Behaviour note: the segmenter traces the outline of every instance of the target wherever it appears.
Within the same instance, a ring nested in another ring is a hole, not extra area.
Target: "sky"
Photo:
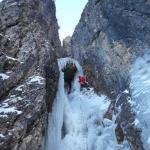
[[[69,35],[71,36],[75,28],[75,27],[78,23],[84,8],[88,0],[55,0],[56,6],[56,15],[58,20],[59,28],[60,26],[59,33],[61,41],[67,36]]]

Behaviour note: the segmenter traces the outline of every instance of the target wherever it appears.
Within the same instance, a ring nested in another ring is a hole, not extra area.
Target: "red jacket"
[[[84,85],[86,81],[85,77],[83,76],[79,76],[79,81],[80,85]]]

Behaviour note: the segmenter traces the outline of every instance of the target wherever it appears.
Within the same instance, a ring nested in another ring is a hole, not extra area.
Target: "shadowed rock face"
[[[125,0],[89,0],[83,12],[80,20],[78,25],[77,25],[71,40],[71,49],[73,57],[80,61],[83,66],[86,75],[90,84],[95,87],[96,90],[104,93],[114,100],[111,105],[114,105],[116,97],[126,89],[129,89],[129,85],[130,79],[129,73],[130,67],[132,63],[137,57],[143,54],[145,49],[149,49],[150,47],[149,42],[150,44],[150,4],[149,0]],[[132,149],[144,149],[142,142],[140,138],[140,131],[134,127],[130,127],[126,129],[126,136],[130,144]],[[128,102],[124,104],[123,101],[127,101],[126,98],[121,97],[121,103],[120,103],[122,111],[123,112],[119,114],[118,125],[120,127],[123,121],[126,125],[129,125],[129,118],[133,118],[131,122],[133,123],[135,116]],[[134,138],[136,134],[137,139]],[[132,130],[134,132],[128,132]],[[127,111],[129,113],[124,113]]]
[[[37,150],[41,149],[42,139],[47,123],[47,113],[50,111],[57,88],[57,84],[59,73],[56,59],[60,48],[60,42],[58,36],[58,27],[55,15],[55,6],[53,0],[4,0],[0,5],[0,107],[1,105],[0,114],[0,132],[3,136],[0,136],[0,149],[11,149],[15,150],[20,149]]]

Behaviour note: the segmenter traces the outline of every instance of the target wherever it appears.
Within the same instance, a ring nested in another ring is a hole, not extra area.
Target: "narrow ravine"
[[[45,143],[45,150],[100,150],[98,149],[105,150],[115,150],[123,147],[123,145],[118,145],[115,136],[115,128],[116,126],[113,120],[104,119],[103,117],[107,110],[110,103],[107,97],[103,95],[99,96],[95,94],[92,88],[80,90],[80,86],[78,80],[78,76],[83,74],[82,69],[78,62],[74,60],[69,58],[59,59],[58,62],[60,71],[60,75],[58,89],[57,96],[53,105],[53,111],[49,115],[48,129],[46,138]],[[76,65],[78,70],[72,84],[72,89],[69,95],[64,87],[64,75],[61,68],[64,68],[67,62],[72,62]]]

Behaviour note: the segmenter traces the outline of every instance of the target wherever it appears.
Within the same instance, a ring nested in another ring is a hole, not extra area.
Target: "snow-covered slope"
[[[110,103],[107,97],[103,95],[99,96],[95,94],[91,87],[90,91],[85,89],[80,92],[80,87],[78,81],[78,75],[82,73],[82,69],[79,64],[75,60],[66,58],[66,59],[59,59],[60,75],[57,96],[54,103],[52,113],[49,114],[48,130],[45,143],[45,150],[116,150],[123,147],[118,145],[115,136],[114,130],[116,126],[114,122],[110,120],[102,118],[107,110]],[[63,72],[61,70],[65,65],[67,61],[72,61],[78,67],[78,72],[75,77],[73,85],[72,92],[68,95],[64,88]]]
[[[137,115],[137,119],[135,120],[135,124],[142,129],[142,137],[145,148],[148,150],[150,149],[150,53],[146,53],[143,57],[138,58],[132,67],[131,74],[131,85],[133,101],[133,108],[135,108],[135,111]]]

